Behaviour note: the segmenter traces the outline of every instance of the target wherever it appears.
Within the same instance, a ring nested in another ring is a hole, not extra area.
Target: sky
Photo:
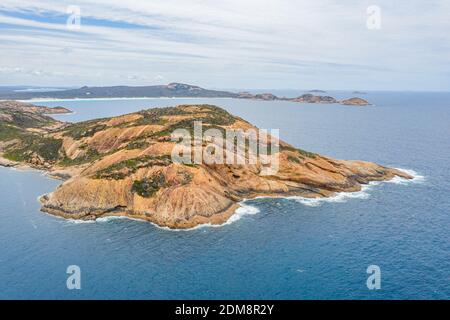
[[[409,1],[375,0],[368,1],[294,0],[146,0],[91,0],[87,1],[35,0],[0,0],[0,85],[71,86],[148,85],[182,82],[209,88],[274,89],[377,90],[450,91],[450,0]]]

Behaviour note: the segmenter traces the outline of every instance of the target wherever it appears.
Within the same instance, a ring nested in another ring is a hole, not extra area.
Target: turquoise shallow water
[[[327,202],[306,202],[299,199],[257,199],[246,202],[249,207],[236,222],[216,228],[207,227],[189,231],[167,231],[144,222],[118,219],[92,223],[75,223],[41,213],[36,197],[54,189],[61,182],[46,177],[40,172],[0,168],[0,298],[129,298],[200,298],[335,299],[450,298],[450,147],[450,93],[391,93],[375,92],[365,95],[377,107],[357,108],[335,105],[307,105],[284,102],[268,102],[225,99],[166,99],[46,102],[40,103],[51,106],[63,105],[75,110],[76,114],[57,116],[69,122],[126,113],[149,107],[197,102],[217,104],[263,128],[279,128],[282,139],[304,149],[343,159],[362,159],[396,167],[413,170],[425,178],[409,183],[387,183],[373,186],[351,197],[339,197]],[[380,265],[382,273],[382,289],[374,291],[366,288],[366,268],[372,264]],[[67,265],[79,265],[82,273],[82,290],[66,289]]]

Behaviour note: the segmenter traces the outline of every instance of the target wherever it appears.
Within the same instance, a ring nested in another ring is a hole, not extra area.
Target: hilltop
[[[232,98],[238,95],[230,92],[206,89],[193,85],[178,83],[171,83],[166,85],[138,86],[117,86],[95,87],[84,86],[76,89],[71,89],[54,91],[38,92],[8,92],[4,93],[0,92],[0,99],[12,99],[19,100],[52,98],[53,99],[108,98],[123,98],[146,97],[228,97]]]

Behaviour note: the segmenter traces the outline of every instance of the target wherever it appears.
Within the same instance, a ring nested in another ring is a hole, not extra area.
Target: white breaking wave
[[[104,217],[98,218],[94,221],[99,222],[107,222],[115,220],[125,219],[132,220],[138,220],[136,219],[135,219],[123,216],[108,216]],[[139,221],[141,221],[140,219]]]
[[[240,219],[245,215],[253,215],[258,213],[261,211],[256,207],[245,204],[245,199],[244,201],[240,203],[240,206],[235,212],[224,224],[224,225],[233,223],[234,222]]]
[[[304,205],[312,207],[317,207],[324,203],[343,203],[350,199],[368,199],[371,195],[367,192],[373,187],[385,183],[391,183],[405,185],[413,183],[420,183],[425,181],[425,177],[410,169],[396,168],[401,171],[405,172],[413,177],[413,179],[405,179],[397,176],[388,181],[374,181],[362,186],[361,190],[357,192],[341,192],[326,198],[307,198],[298,196],[280,197],[271,197],[263,196],[254,198],[257,199],[262,199],[269,198],[273,199],[278,198],[294,200]],[[222,224],[210,224],[212,223],[201,224],[191,228],[185,229],[172,229],[167,227],[163,227],[151,222],[150,223],[160,229],[179,232],[180,231],[189,231],[209,227],[220,227],[231,224],[239,220],[246,215],[253,215],[259,213],[260,209],[254,206],[245,203],[249,200],[244,200],[238,204],[240,204],[240,206],[228,220]],[[148,222],[144,220],[122,216],[109,216],[87,221],[83,220],[68,219],[67,222],[78,224],[84,223],[107,222],[119,219],[126,219],[135,221]]]
[[[409,180],[408,179],[404,179],[397,176],[395,177],[391,180],[390,181],[386,181],[386,183],[392,183],[406,185],[412,183],[421,183],[425,181],[425,176],[421,175],[415,171],[410,169],[396,168],[396,169],[404,172],[412,176],[414,178]]]
[[[227,221],[222,224],[213,224],[209,223],[201,224],[191,228],[185,229],[172,229],[167,227],[163,227],[151,222],[150,223],[156,227],[168,231],[190,231],[203,228],[210,227],[221,227],[225,225],[228,225],[240,219],[245,215],[251,215],[259,213],[260,211],[258,208],[245,204],[245,200],[240,203],[240,206],[235,212]],[[66,219],[67,222],[73,224],[96,223],[103,223],[115,220],[124,219],[148,223],[149,221],[129,217],[125,216],[109,216],[105,217],[102,217],[95,220],[90,220],[70,219]]]
[[[396,168],[396,169],[404,172],[412,176],[414,179],[407,179],[396,176],[392,179],[387,181],[373,181],[368,184],[362,186],[361,191],[355,192],[343,192],[337,193],[331,197],[323,198],[308,198],[295,196],[291,197],[285,197],[285,199],[291,199],[303,204],[307,206],[315,207],[319,206],[323,203],[329,202],[332,203],[343,203],[350,199],[368,199],[371,195],[367,192],[373,187],[385,183],[391,183],[403,185],[406,185],[414,183],[420,183],[425,181],[425,177],[419,174],[415,171],[410,169]]]
[[[370,194],[365,191],[368,191],[371,185],[363,186],[361,191],[355,192],[343,192],[337,193],[331,197],[323,198],[307,198],[298,196],[286,197],[284,199],[291,199],[296,201],[307,206],[314,207],[320,206],[323,202],[339,203],[343,203],[347,201],[347,199],[365,199],[369,198]]]
[[[105,223],[110,221],[124,219],[136,221],[146,221],[144,220],[139,219],[123,216],[108,216],[104,217],[101,217],[94,220],[71,219],[66,219],[67,222],[75,224],[94,223]]]
[[[66,219],[67,222],[73,224],[83,224],[94,223],[97,221],[93,220],[89,220],[73,219]]]
[[[191,228],[185,229],[171,229],[167,227],[162,227],[152,223],[152,224],[161,229],[167,230],[170,231],[189,231],[210,227],[215,228],[224,226],[235,222],[241,219],[243,216],[248,215],[253,215],[258,213],[261,211],[256,207],[245,204],[245,200],[241,202],[240,201],[240,206],[230,218],[225,222],[221,224],[210,224],[212,223],[201,224]]]

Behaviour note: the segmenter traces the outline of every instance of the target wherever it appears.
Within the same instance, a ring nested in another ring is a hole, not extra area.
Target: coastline
[[[127,219],[144,222],[149,222],[159,228],[170,231],[189,231],[207,227],[220,227],[231,224],[236,221],[240,220],[244,215],[250,214],[256,214],[261,211],[256,207],[248,204],[246,202],[261,199],[280,199],[293,200],[307,206],[317,207],[326,202],[342,203],[349,199],[367,199],[369,195],[367,191],[376,186],[386,183],[392,183],[406,185],[412,183],[420,183],[426,178],[415,171],[410,169],[396,168],[396,169],[411,175],[413,179],[408,179],[397,176],[393,177],[389,180],[371,181],[366,184],[362,184],[360,190],[349,192],[334,192],[327,196],[310,196],[312,197],[285,194],[285,195],[278,194],[268,195],[256,194],[235,203],[225,210],[210,217],[196,216],[189,221],[176,225],[167,225],[151,217],[139,214],[135,214],[124,211],[117,211],[107,212],[93,219],[73,218],[73,214],[68,214],[61,210],[45,208],[41,208],[41,212],[70,221],[75,221],[79,223],[100,222],[108,221],[109,218],[118,218]],[[41,198],[49,194],[44,194],[37,198],[41,203]],[[49,175],[49,177],[56,179],[56,177]]]
[[[372,181],[366,184],[361,184],[361,189],[349,192],[337,192],[331,193],[327,196],[310,196],[312,197],[284,194],[285,195],[277,194],[270,195],[260,194],[255,194],[240,201],[236,202],[221,212],[217,213],[210,217],[200,216],[194,216],[194,218],[178,225],[166,225],[160,221],[151,217],[137,213],[135,214],[121,210],[103,213],[96,218],[83,219],[86,215],[76,217],[72,214],[68,214],[59,209],[47,208],[42,207],[40,211],[49,215],[77,223],[103,222],[109,219],[128,219],[137,221],[148,222],[159,228],[170,231],[190,231],[207,227],[220,227],[231,224],[245,215],[259,213],[259,208],[249,205],[246,202],[261,199],[282,199],[293,200],[307,206],[316,207],[325,202],[335,202],[339,203],[344,202],[348,199],[367,199],[369,195],[367,192],[370,188],[385,183],[407,184],[412,183],[419,183],[424,181],[425,177],[412,169],[398,168],[394,168],[412,176],[412,179],[408,179],[397,176],[395,176],[388,180]],[[33,170],[41,172],[45,176],[57,180],[64,181],[68,179],[51,173],[51,171],[19,163],[0,157],[0,166],[7,168],[21,170]],[[38,202],[42,203],[41,199],[47,196],[49,193],[40,195],[37,199]]]
[[[28,102],[32,103],[33,102],[48,102],[81,101],[110,101],[119,100],[117,101],[124,100],[145,100],[152,99],[157,100],[155,99],[162,100],[171,100],[194,99],[222,99],[226,100],[229,99],[237,99],[239,98],[227,97],[134,97],[128,98],[130,97],[118,97],[114,98],[68,98],[64,99],[60,98],[39,98],[20,100],[15,100],[15,101],[27,103]],[[0,100],[1,101],[9,101],[10,99],[5,100]]]
[[[207,97],[185,96],[175,97],[159,96],[155,97],[147,96],[139,96],[137,97],[97,97],[67,98],[58,98],[50,97],[23,99],[0,99],[0,102],[13,100],[14,101],[25,103],[54,102],[63,102],[86,101],[110,101],[133,100],[171,100],[200,99],[211,99],[230,100],[232,99],[265,102],[281,101],[286,102],[294,102],[297,104],[313,105],[322,104],[328,105],[332,104],[346,106],[375,106],[375,104],[369,102],[362,104],[345,103],[345,101],[350,100],[355,98],[331,101],[316,101],[312,102],[304,101],[296,101],[297,98],[278,97],[275,99],[267,99],[255,97],[250,98],[242,97]],[[319,98],[323,96],[315,96]]]
[[[79,170],[87,167],[74,164],[68,167],[59,165],[57,161],[51,163],[40,160],[15,162],[0,157],[3,166],[25,169],[38,169],[53,179],[67,180],[73,177],[67,184],[63,184],[51,192],[40,197],[41,210],[68,219],[93,220],[110,216],[125,216],[152,222],[160,226],[172,229],[189,229],[202,225],[221,225],[228,222],[239,209],[243,210],[241,203],[247,199],[254,199],[259,197],[282,198],[296,197],[305,198],[330,198],[341,192],[359,192],[368,182],[389,180],[396,176],[412,179],[407,173],[370,162],[337,160],[299,150],[286,144],[285,150],[281,152],[285,172],[273,179],[262,179],[257,171],[249,172],[252,181],[248,184],[245,179],[234,180],[246,173],[223,168],[212,172],[206,168],[195,172],[198,178],[192,185],[192,189],[185,187],[177,190],[174,197],[169,197],[174,188],[163,197],[161,192],[149,202],[145,202],[150,196],[136,192],[134,185],[145,180],[147,176],[156,176],[154,172],[141,171],[141,176],[118,183],[98,180],[109,179],[108,175],[95,179],[90,179],[89,172],[83,178]],[[218,107],[206,105],[197,106],[193,105],[168,109],[169,111],[184,112],[194,118],[199,110],[212,114],[219,112],[225,119],[211,118],[212,123],[226,123],[230,116],[234,124],[241,120],[230,115]],[[164,180],[178,186],[183,183],[191,183],[193,176],[192,169],[184,171],[185,175],[174,173],[177,169],[175,165],[168,171],[160,172]],[[175,202],[192,193],[197,194],[194,203],[184,200],[182,207]],[[209,190],[195,189],[206,182],[207,187],[218,190],[217,195],[208,198]],[[211,176],[225,174],[228,180],[210,179]],[[164,182],[162,186],[158,185],[153,189],[169,188],[171,184]],[[147,159],[144,168],[154,166]],[[113,158],[111,163],[118,163],[121,158]],[[162,148],[158,143],[165,143],[157,139],[156,146]],[[129,151],[125,151],[126,156],[133,158]],[[175,124],[179,125],[179,119],[174,117]],[[143,151],[138,148],[134,148],[134,153]],[[307,158],[304,162],[299,161],[299,157]],[[235,186],[234,191],[226,182]],[[290,160],[289,156],[293,157],[297,161]],[[74,204],[73,199],[81,200]],[[101,130],[107,130],[106,124]],[[95,161],[91,159],[86,165]],[[141,196],[136,198],[134,192]]]
[[[245,199],[236,203],[227,210],[219,215],[214,219],[197,216],[203,222],[198,223],[186,224],[181,228],[175,228],[158,224],[156,221],[140,215],[131,215],[125,212],[120,212],[112,214],[105,214],[93,220],[89,220],[69,218],[64,217],[64,215],[54,214],[47,211],[41,211],[44,213],[74,223],[101,223],[116,219],[127,219],[142,222],[149,223],[158,228],[168,231],[191,231],[203,228],[217,228],[229,225],[241,219],[243,216],[256,214],[260,212],[259,208],[255,206],[246,204],[248,201],[252,201],[260,199],[281,199],[292,200],[311,207],[317,207],[326,202],[339,203],[346,202],[347,199],[366,199],[371,195],[366,192],[376,186],[386,183],[392,183],[406,185],[412,183],[422,183],[426,178],[412,169],[396,168],[413,176],[413,179],[407,179],[396,176],[389,180],[379,181],[372,181],[361,186],[361,190],[352,192],[336,192],[327,197],[309,197],[272,195],[274,196],[257,196]],[[45,194],[38,197],[38,201]]]
[[[74,111],[68,111],[70,112],[65,112],[49,113],[43,113],[43,114],[48,116],[61,115],[69,115],[77,113]]]
[[[53,102],[74,102],[81,101],[111,101],[134,100],[178,100],[193,99],[200,100],[204,99],[206,100],[210,99],[231,100],[246,100],[264,102],[271,102],[275,101],[280,102],[289,102],[301,105],[328,105],[351,106],[362,106],[366,107],[375,106],[377,105],[370,103],[362,105],[352,104],[346,104],[339,100],[335,102],[313,102],[315,103],[307,102],[294,101],[290,98],[281,98],[274,100],[256,99],[252,99],[233,97],[192,97],[186,96],[188,97],[125,97],[103,98],[43,98],[21,99],[13,100],[16,101],[26,103]],[[10,99],[0,99],[0,102],[5,101],[10,101]],[[60,113],[57,114],[71,114],[76,112],[72,112]]]
[[[44,168],[37,167],[10,160],[7,159],[1,156],[0,157],[0,167],[1,167],[18,170],[19,171],[36,171],[40,172],[44,176],[57,180],[64,181],[68,180],[70,177],[69,171],[66,172],[65,178],[64,179],[64,174],[65,172],[62,170],[55,170],[52,174],[52,171],[47,170]]]

